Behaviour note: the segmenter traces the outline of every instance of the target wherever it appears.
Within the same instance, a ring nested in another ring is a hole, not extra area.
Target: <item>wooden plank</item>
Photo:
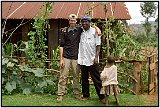
[[[132,70],[133,74],[132,72],[134,78],[138,81],[137,82],[133,82],[133,90],[136,94],[140,94],[140,92],[139,92],[141,87],[140,86],[140,75],[141,77],[140,73],[141,75],[141,70],[142,66],[141,62],[134,62],[133,67],[133,72]]]
[[[153,57],[151,56],[157,55],[157,53],[153,53],[154,54],[147,56],[149,57]]]
[[[154,83],[150,84],[149,85],[149,95],[153,94],[154,92]]]
[[[154,76],[154,71],[152,70],[150,70],[149,75],[150,73],[149,78],[149,84],[153,83],[154,82],[154,78],[153,74]]]
[[[154,92],[154,87],[150,92],[149,90],[149,95],[153,94]]]
[[[155,67],[155,63],[151,63],[150,66],[150,70],[153,70]]]
[[[154,89],[154,83],[150,84],[149,85],[149,89],[150,91],[153,87]]]

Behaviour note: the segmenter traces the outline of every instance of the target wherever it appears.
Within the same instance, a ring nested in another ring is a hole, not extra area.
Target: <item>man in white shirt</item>
[[[101,94],[100,95],[100,90],[102,86],[102,81],[100,79],[100,75],[99,71],[98,62],[99,55],[101,42],[101,37],[97,35],[95,28],[94,28],[90,26],[91,18],[88,16],[84,16],[81,20],[83,32],[81,33],[81,37],[79,45],[78,61],[78,65],[79,63],[81,67],[82,88],[83,100],[89,99],[90,96],[89,91],[89,79],[88,81],[89,75],[89,71],[91,76],[91,77],[94,83],[95,88],[100,100],[104,103],[105,103],[105,95]]]

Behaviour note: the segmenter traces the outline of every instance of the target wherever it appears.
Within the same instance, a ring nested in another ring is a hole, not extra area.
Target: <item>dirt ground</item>
[[[154,105],[157,101],[158,103],[158,92],[156,92],[151,95],[146,96],[148,97],[147,100],[149,101],[146,101],[147,104]]]

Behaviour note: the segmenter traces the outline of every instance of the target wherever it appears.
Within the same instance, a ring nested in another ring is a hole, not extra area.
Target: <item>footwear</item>
[[[106,104],[106,99],[105,98],[103,99],[99,100],[104,104]]]
[[[81,99],[80,95],[74,95],[75,98],[80,100]]]
[[[81,100],[85,100],[83,101],[88,100],[91,98],[89,97],[82,97]]]
[[[57,96],[57,102],[61,102],[63,100],[63,96],[62,95],[58,95],[60,96]]]
[[[116,105],[119,105],[119,100],[117,100],[116,103]]]

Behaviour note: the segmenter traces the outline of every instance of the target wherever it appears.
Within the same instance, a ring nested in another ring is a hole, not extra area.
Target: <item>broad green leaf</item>
[[[14,63],[10,62],[7,64],[7,67],[13,67],[14,65]]]
[[[13,81],[10,83],[12,84],[12,88],[15,89],[16,89],[16,83],[17,82]]]
[[[10,77],[11,80],[17,82],[15,83],[19,85],[24,82],[23,81],[19,76],[12,75]]]
[[[35,76],[39,77],[43,77],[44,70],[39,68],[37,70],[33,70],[33,72],[35,75]]]
[[[7,58],[3,58],[2,61],[2,65],[4,65],[8,63],[9,61],[9,59]]]
[[[30,83],[26,83],[22,82],[20,85],[21,89],[24,90],[26,88],[30,88],[28,89],[32,90],[32,85]]]
[[[8,82],[7,82],[5,87],[9,93],[12,92],[13,88],[11,84]]]
[[[11,60],[17,63],[19,61],[17,59],[13,59]]]
[[[35,35],[37,33],[35,32],[31,31],[27,34],[30,35]]]
[[[19,76],[16,80],[16,81],[18,84],[22,84],[23,82],[23,81]]]
[[[43,93],[43,88],[37,87],[35,88],[35,92],[39,93]]]
[[[6,65],[2,66],[2,73],[5,73],[6,71]]]
[[[18,65],[22,72],[23,71],[32,72],[33,70],[32,69],[27,67],[27,66]]]
[[[53,85],[53,81],[52,81],[48,79],[48,80],[45,81],[50,85]]]
[[[23,94],[27,95],[31,94],[31,89],[30,88],[26,88],[23,90]]]
[[[45,81],[39,81],[38,84],[39,87],[41,88],[45,86],[47,86],[47,82]]]

